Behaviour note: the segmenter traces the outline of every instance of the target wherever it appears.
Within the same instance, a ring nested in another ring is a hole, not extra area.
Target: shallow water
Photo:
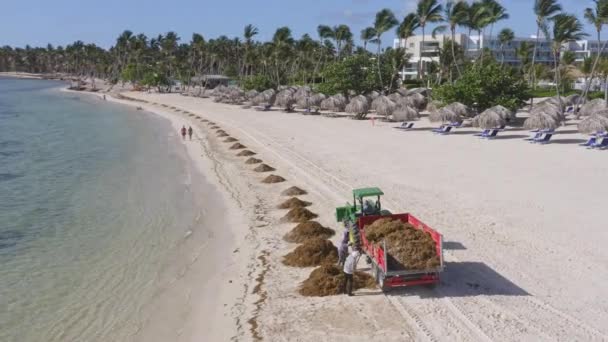
[[[104,102],[96,98],[58,91],[59,83],[49,81],[0,79],[0,309],[0,341],[112,341],[127,340],[140,329],[148,315],[147,307],[180,268],[179,264],[189,262],[177,258],[201,226],[200,197],[201,185],[196,183],[184,149],[168,122],[151,114]]]

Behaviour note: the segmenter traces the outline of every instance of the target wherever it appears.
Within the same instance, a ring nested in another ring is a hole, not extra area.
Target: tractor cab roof
[[[370,188],[365,188],[357,189],[353,190],[353,194],[355,198],[360,198],[373,196],[377,196],[384,195],[384,193],[379,188],[375,187],[368,187]]]

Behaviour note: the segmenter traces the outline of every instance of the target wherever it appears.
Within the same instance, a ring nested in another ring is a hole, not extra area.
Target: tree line
[[[307,34],[295,39],[289,27],[279,27],[268,42],[256,40],[259,30],[252,24],[245,26],[241,37],[222,36],[209,40],[195,32],[187,42],[172,31],[153,37],[126,31],[117,38],[115,44],[108,49],[78,41],[64,47],[56,46],[15,48],[8,46],[0,47],[0,71],[14,71],[38,73],[64,73],[80,77],[95,77],[107,79],[113,82],[128,82],[145,85],[170,84],[172,79],[191,85],[193,77],[208,74],[222,74],[238,80],[251,88],[267,88],[290,84],[320,85],[328,82],[327,75],[341,67],[336,64],[347,63],[355,68],[360,64],[374,79],[369,86],[385,92],[396,85],[400,72],[410,56],[407,44],[394,48],[383,48],[383,41],[392,30],[403,42],[420,32],[424,45],[429,29],[432,35],[448,31],[451,39],[439,50],[439,63],[418,64],[419,78],[427,83],[454,82],[470,64],[482,63],[492,54],[478,46],[479,54],[472,60],[464,52],[475,47],[458,45],[455,41],[456,31],[493,36],[495,24],[510,17],[507,11],[497,0],[460,1],[418,0],[416,10],[399,19],[391,9],[382,9],[370,21],[371,25],[356,35],[348,25],[318,25],[315,37]],[[550,41],[554,65],[559,67],[553,72],[556,83],[560,83],[560,65],[563,59],[562,44],[585,37],[581,22],[576,15],[565,13],[557,0],[533,0],[532,5],[536,20],[538,38],[541,33]],[[539,39],[534,44],[522,43],[516,51],[521,63],[519,70],[532,85],[546,72],[537,62]],[[608,0],[592,0],[592,6],[584,10],[584,18],[595,26],[599,45],[603,26],[608,22]],[[500,63],[504,63],[504,47],[514,40],[514,32],[506,27],[496,35],[503,53]],[[590,73],[593,78],[600,59],[597,54]],[[357,35],[361,44],[354,43]],[[370,51],[370,45],[375,45],[374,52]]]

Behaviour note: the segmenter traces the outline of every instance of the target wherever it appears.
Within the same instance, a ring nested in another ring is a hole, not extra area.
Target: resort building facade
[[[502,46],[497,36],[479,35],[468,35],[459,32],[455,36],[455,42],[464,49],[466,57],[472,59],[478,57],[482,49],[488,48],[498,61],[504,60],[505,65],[518,66],[522,63],[517,53],[517,51],[524,42],[533,47],[537,40],[535,36],[527,37],[517,37],[512,41]],[[421,61],[425,69],[432,62],[439,62],[440,51],[451,38],[451,34],[442,34],[434,36],[424,35],[424,47],[422,35],[413,36],[407,39],[394,39],[393,48],[405,47],[410,57],[409,62],[400,73],[403,79],[413,79],[418,78],[418,66]],[[581,40],[564,44],[562,50],[575,52],[577,62],[596,54],[604,43],[591,40]],[[550,41],[539,36],[536,57],[536,63],[545,64],[552,67],[554,63]],[[608,45],[603,54],[608,56]]]

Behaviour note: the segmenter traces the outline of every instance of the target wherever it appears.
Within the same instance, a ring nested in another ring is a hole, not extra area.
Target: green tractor
[[[388,210],[382,210],[380,198],[384,194],[382,190],[376,187],[372,187],[368,188],[353,189],[353,204],[348,203],[344,206],[336,208],[336,216],[337,222],[343,222],[345,226],[349,231],[350,241],[353,245],[359,245],[360,243],[358,221],[359,217],[366,216],[377,216],[392,215]]]

